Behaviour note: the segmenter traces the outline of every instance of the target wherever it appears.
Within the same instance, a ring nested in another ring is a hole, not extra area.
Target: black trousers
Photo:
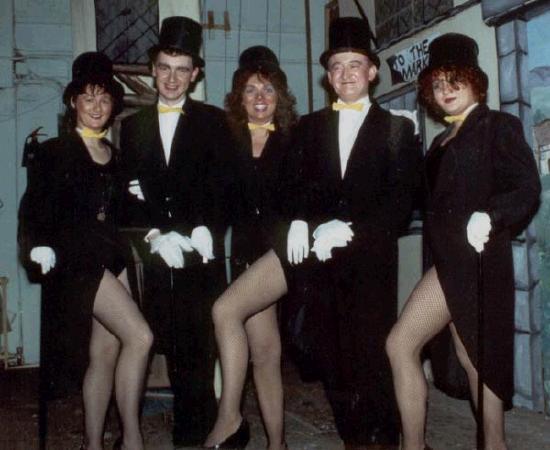
[[[212,261],[207,264],[186,258],[186,267],[182,269],[169,269],[160,258],[144,266],[144,313],[150,324],[155,336],[155,351],[166,355],[169,373],[174,399],[174,425],[173,434],[174,442],[180,445],[201,445],[214,424],[217,412],[217,405],[213,386],[216,351],[213,323],[211,317],[211,308],[213,303],[226,287],[223,259]]]
[[[345,443],[360,445],[373,444],[399,444],[399,417],[393,387],[391,369],[385,351],[385,340],[396,319],[395,271],[392,266],[373,268],[371,262],[350,258],[340,258],[336,251],[333,259],[321,264],[316,262],[309,263],[295,284],[294,301],[305,305],[302,328],[309,343],[306,347],[311,349],[311,359],[325,388],[327,396],[332,408],[338,433]]]

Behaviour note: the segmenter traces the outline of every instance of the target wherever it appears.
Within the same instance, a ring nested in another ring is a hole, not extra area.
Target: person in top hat
[[[32,270],[39,268],[43,278],[41,360],[42,392],[66,393],[75,385],[81,386],[83,395],[85,435],[81,449],[94,450],[102,449],[104,424],[113,388],[124,431],[115,448],[140,450],[144,448],[139,422],[139,408],[149,352],[153,340],[152,333],[132,297],[129,280],[133,263],[129,245],[118,232],[117,209],[124,187],[118,176],[120,157],[118,150],[105,138],[106,131],[123,106],[123,88],[113,77],[111,60],[102,53],[88,52],[77,57],[72,68],[72,80],[64,91],[63,99],[66,109],[64,120],[65,130],[59,137],[47,140],[40,148],[41,168],[40,176],[25,193],[21,202],[19,231],[24,234],[26,265]]]
[[[424,172],[426,214],[425,221],[425,236],[435,262],[415,287],[387,341],[387,350],[391,363],[403,430],[402,450],[421,450],[429,448],[425,443],[425,428],[427,388],[420,360],[420,353],[424,345],[443,329],[449,325],[458,359],[468,375],[473,402],[477,405],[478,370],[483,381],[483,421],[477,425],[483,428],[485,438],[484,449],[506,450],[503,410],[510,407],[513,393],[514,274],[510,239],[529,222],[537,208],[540,189],[540,182],[532,152],[524,138],[521,121],[509,114],[491,110],[486,106],[488,78],[478,64],[478,46],[474,40],[462,34],[450,33],[436,38],[429,46],[429,65],[418,75],[419,98],[434,119],[447,123],[446,129],[435,137],[425,157]],[[481,310],[485,319],[479,330],[477,320]],[[483,342],[483,353],[478,353],[480,338]]]
[[[284,183],[283,171],[290,146],[291,129],[296,123],[295,99],[288,89],[286,76],[273,52],[265,46],[253,46],[243,51],[239,59],[239,66],[233,76],[232,90],[226,96],[226,106],[230,125],[237,144],[241,185],[240,194],[240,209],[233,220],[232,249],[232,273],[234,280],[274,245],[273,241],[280,238],[279,222],[285,202],[281,189]],[[234,338],[234,333],[227,334],[225,309],[243,310],[247,307],[239,302],[247,298],[233,291],[233,295],[224,296],[214,304],[213,313],[222,370],[223,388],[216,424],[205,443],[206,448],[218,445],[234,448],[244,448],[249,438],[248,424],[239,411],[248,363],[248,351],[250,347],[255,383],[270,450],[285,449],[283,419],[284,415],[282,382],[280,369],[281,345],[277,319],[277,305],[273,304],[264,310],[248,316],[241,326],[239,338]],[[283,230],[282,240],[287,240]]]
[[[201,77],[204,63],[199,53],[202,40],[201,25],[186,17],[168,17],[162,21],[158,44],[149,50],[152,74],[158,94],[158,103],[143,108],[122,122],[120,143],[123,153],[125,174],[129,182],[129,193],[126,206],[128,225],[142,228],[143,232],[136,243],[144,264],[144,312],[153,329],[157,352],[166,354],[174,400],[174,417],[173,440],[175,446],[197,446],[203,443],[215,420],[217,407],[213,384],[216,351],[210,311],[213,301],[225,286],[223,238],[228,222],[228,211],[232,203],[229,197],[232,187],[231,138],[224,113],[221,109],[195,101],[188,96],[193,84]]]
[[[309,305],[302,323],[314,334],[315,360],[332,406],[338,431],[347,448],[396,449],[399,441],[399,422],[391,381],[391,372],[384,350],[385,339],[397,316],[397,237],[408,222],[412,207],[413,188],[419,153],[414,135],[414,125],[409,119],[393,116],[379,107],[369,96],[371,84],[377,76],[378,60],[370,44],[371,39],[366,21],[356,18],[341,18],[330,24],[330,48],[320,56],[329,80],[339,100],[332,106],[302,117],[296,128],[286,163],[284,197],[288,233],[284,246],[277,242],[236,280],[216,303],[214,311],[218,340],[224,342],[226,358],[244,359],[238,350],[247,346],[231,344],[245,340],[244,325],[247,318],[270,307],[288,292]],[[232,431],[239,425],[238,418]]]

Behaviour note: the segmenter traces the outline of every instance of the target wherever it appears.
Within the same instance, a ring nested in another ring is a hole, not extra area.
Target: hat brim
[[[167,51],[174,50],[184,55],[190,56],[193,60],[194,67],[203,68],[205,65],[205,61],[198,55],[187,51],[177,47],[168,47],[170,48],[162,47],[157,45],[152,47],[148,51],[148,55],[151,62],[152,63],[160,51],[166,50]]]
[[[476,70],[482,78],[487,85],[488,81],[488,76],[479,66],[471,64],[457,64],[448,63],[444,64],[439,64],[429,65],[424,68],[417,76],[417,81],[420,82],[426,78],[432,75],[432,73],[438,70],[442,70],[444,71],[452,68],[453,67],[470,67]]]
[[[326,69],[328,69],[328,61],[333,54],[351,52],[358,53],[362,54],[368,57],[371,62],[375,64],[378,69],[380,66],[380,61],[377,55],[373,52],[362,48],[345,47],[338,48],[327,50],[320,56],[319,60],[322,66]]]

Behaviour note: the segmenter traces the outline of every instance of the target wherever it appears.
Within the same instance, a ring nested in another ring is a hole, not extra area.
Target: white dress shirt
[[[169,166],[171,151],[171,147],[178,121],[181,115],[181,112],[174,112],[162,113],[158,112],[159,122],[159,127],[166,163]],[[158,105],[169,107],[179,107],[183,108],[186,98],[185,96],[181,101],[173,105],[166,105],[159,100]]]
[[[357,137],[360,128],[371,106],[371,102],[368,96],[366,96],[353,103],[363,103],[363,107],[362,111],[358,111],[350,109],[344,109],[339,112],[339,121],[338,136],[341,173],[342,179],[344,177],[351,151]],[[339,98],[337,103],[344,103]]]

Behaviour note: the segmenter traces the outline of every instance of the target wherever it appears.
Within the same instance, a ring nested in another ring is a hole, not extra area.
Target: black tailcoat
[[[176,128],[172,143],[170,161],[166,164],[160,133],[156,105],[144,108],[121,123],[121,147],[127,180],[138,179],[146,201],[140,201],[128,194],[126,201],[126,220],[128,225],[143,228],[136,243],[144,262],[144,312],[151,325],[155,335],[157,351],[167,354],[174,393],[175,439],[189,445],[203,442],[214,421],[217,407],[212,386],[215,360],[215,345],[210,311],[212,303],[225,287],[224,270],[223,236],[229,220],[229,209],[232,205],[233,183],[233,147],[223,110],[187,98]],[[215,260],[203,265],[197,252],[184,254],[185,268],[171,270],[158,255],[150,255],[149,246],[142,243],[142,238],[150,228],[159,228],[162,232],[175,231],[187,235],[198,225],[206,225],[213,235]]]
[[[293,150],[295,158],[292,181],[288,190],[288,203],[293,205],[293,217],[308,222],[310,235],[319,224],[334,219],[350,222],[355,237],[347,247],[332,249],[333,258],[324,263],[318,262],[313,253],[305,264],[311,267],[295,288],[302,289],[304,301],[309,302],[308,327],[317,329],[318,359],[339,432],[345,442],[364,444],[374,442],[395,444],[398,440],[398,420],[391,381],[391,373],[384,349],[386,336],[396,320],[397,310],[397,238],[409,222],[420,154],[411,121],[391,114],[373,103],[359,131],[350,155],[345,176],[341,177],[338,137],[338,113],[328,108],[303,117],[298,126]],[[287,266],[292,288],[292,269]]]
[[[41,144],[37,157],[40,166],[21,201],[19,213],[19,239],[22,260],[32,280],[42,282],[41,335],[41,375],[50,395],[60,396],[80,388],[88,361],[94,299],[103,274],[107,268],[116,276],[126,267],[132,264],[130,246],[117,232],[117,216],[122,190],[122,181],[119,176],[118,151],[112,147],[112,158],[107,164],[101,165],[94,162],[80,137],[74,132],[58,138],[53,138]],[[55,251],[57,265],[44,276],[39,275],[39,265],[29,261],[30,250],[37,246],[49,246]]]
[[[517,118],[505,113],[489,110],[486,105],[480,105],[470,113],[454,138],[441,148],[441,143],[450,131],[451,127],[435,138],[425,158],[427,203],[425,233],[453,321],[473,363],[478,368],[477,345],[478,283],[477,254],[467,240],[466,226],[471,215],[477,210],[490,214],[492,227],[490,238],[483,251],[483,282],[485,358],[483,364],[484,382],[510,407],[513,393],[514,299],[514,275],[511,240],[531,219],[539,203],[540,182],[532,152],[524,138],[521,123]]]

